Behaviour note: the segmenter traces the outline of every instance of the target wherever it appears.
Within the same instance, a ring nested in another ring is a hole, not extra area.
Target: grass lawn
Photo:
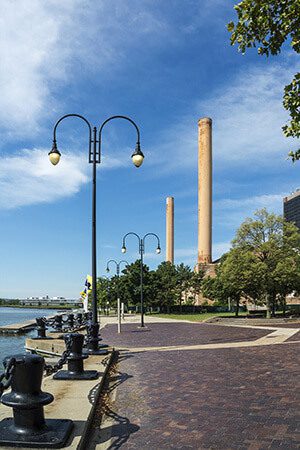
[[[182,314],[178,313],[168,314],[155,314],[156,317],[175,319],[180,319],[184,320],[200,322],[213,317],[223,316],[224,317],[235,317],[235,313],[224,312],[222,313],[200,313]],[[239,317],[241,317],[246,316],[246,312],[241,312],[243,313],[239,313]]]

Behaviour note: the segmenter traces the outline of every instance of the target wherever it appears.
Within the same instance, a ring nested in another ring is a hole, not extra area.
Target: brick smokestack
[[[201,118],[198,122],[198,264],[210,264],[212,261],[212,120],[209,118]]]
[[[173,264],[174,264],[174,198],[172,197],[167,197],[166,202],[166,261],[168,261]]]

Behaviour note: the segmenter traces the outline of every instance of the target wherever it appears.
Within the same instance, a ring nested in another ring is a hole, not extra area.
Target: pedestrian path
[[[196,350],[215,349],[230,348],[251,347],[281,344],[285,343],[289,338],[298,333],[299,329],[290,329],[280,328],[265,336],[253,341],[227,342],[222,343],[197,345],[177,346],[156,347],[130,348],[126,349],[131,352],[152,351],[164,351],[187,350]],[[300,341],[291,341],[288,343],[299,343]]]
[[[158,321],[154,323],[149,323],[147,328],[138,330],[134,324],[127,324],[123,326],[123,332],[116,334],[116,326],[111,324],[106,326],[102,331],[102,335],[106,341],[117,349],[123,351],[135,352],[156,351],[197,350],[266,346],[285,343],[300,331],[300,328],[288,328],[272,326],[265,327],[246,325],[242,326],[216,325],[213,324],[177,322],[172,324]],[[168,329],[173,329],[175,334],[169,333]],[[299,341],[288,341],[296,343]]]
[[[102,413],[91,437],[89,450],[103,450],[117,448],[124,450],[203,449],[226,450],[261,450],[272,448],[298,449],[300,440],[297,417],[299,404],[300,381],[299,372],[299,350],[295,341],[287,341],[298,332],[298,328],[282,328],[233,327],[205,324],[156,323],[148,325],[148,330],[138,330],[134,324],[127,325],[121,335],[117,335],[115,325],[104,327],[102,336],[121,350],[118,362],[113,372],[105,401],[101,403]],[[193,345],[185,344],[184,339],[193,340]],[[222,342],[212,342],[218,336]],[[168,340],[172,345],[164,345]],[[151,345],[160,341],[160,345]]]

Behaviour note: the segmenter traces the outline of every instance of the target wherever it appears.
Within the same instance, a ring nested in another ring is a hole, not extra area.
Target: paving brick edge
[[[95,414],[99,399],[103,391],[103,388],[105,384],[106,378],[117,353],[114,348],[113,348],[109,356],[109,361],[105,367],[104,372],[94,397],[94,401],[91,408],[90,412],[87,418],[85,426],[80,440],[76,450],[86,450],[88,446],[88,440],[90,437],[89,433],[90,433],[91,428]]]

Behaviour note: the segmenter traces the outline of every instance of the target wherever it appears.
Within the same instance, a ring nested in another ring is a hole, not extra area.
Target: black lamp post
[[[129,235],[133,235],[137,237],[138,239],[139,244],[140,262],[140,292],[141,314],[141,327],[144,327],[144,316],[143,295],[143,256],[145,248],[145,238],[148,236],[152,236],[156,237],[157,241],[157,244],[156,253],[159,254],[161,253],[160,241],[158,236],[154,233],[146,233],[142,239],[137,233],[133,232],[128,232],[123,238],[122,249],[122,253],[126,253],[126,237]]]
[[[129,264],[126,260],[122,260],[118,262],[112,259],[107,262],[106,272],[110,272],[110,271],[109,267],[110,263],[114,263],[116,266],[116,274],[118,279],[117,288],[117,295],[119,298],[119,285],[120,267],[122,263],[125,263],[127,265]]]
[[[95,334],[98,333],[99,327],[97,307],[97,302],[96,283],[97,279],[96,256],[96,165],[101,162],[101,143],[102,131],[105,124],[114,119],[124,119],[129,122],[135,127],[137,134],[137,140],[135,150],[131,156],[133,162],[136,167],[140,167],[143,161],[144,156],[140,148],[140,134],[139,129],[133,120],[128,117],[119,115],[113,116],[104,121],[98,130],[97,127],[92,127],[88,120],[80,114],[67,114],[60,118],[55,124],[53,132],[53,145],[51,150],[49,153],[49,158],[52,164],[55,165],[59,162],[61,155],[57,147],[56,134],[57,128],[61,121],[69,117],[76,117],[82,120],[87,124],[89,131],[89,161],[93,166],[93,173],[92,214],[92,314],[92,325],[95,331]],[[97,351],[99,346],[95,344],[93,350]],[[94,342],[96,342],[96,336],[94,336]]]
[[[110,315],[108,314],[109,298],[109,277],[105,275],[103,275],[103,278],[105,278],[107,282],[106,287],[106,295],[107,299],[106,304],[104,310],[106,315]]]
[[[119,290],[119,286],[120,268],[121,264],[124,263],[127,265],[129,264],[127,261],[123,260],[119,261],[119,263],[116,261],[112,259],[107,262],[106,272],[108,272],[110,271],[109,267],[110,263],[114,263],[116,266],[117,284],[117,300],[118,310],[118,314],[120,314],[120,303]],[[118,316],[119,330],[121,325],[120,322],[120,316]]]

